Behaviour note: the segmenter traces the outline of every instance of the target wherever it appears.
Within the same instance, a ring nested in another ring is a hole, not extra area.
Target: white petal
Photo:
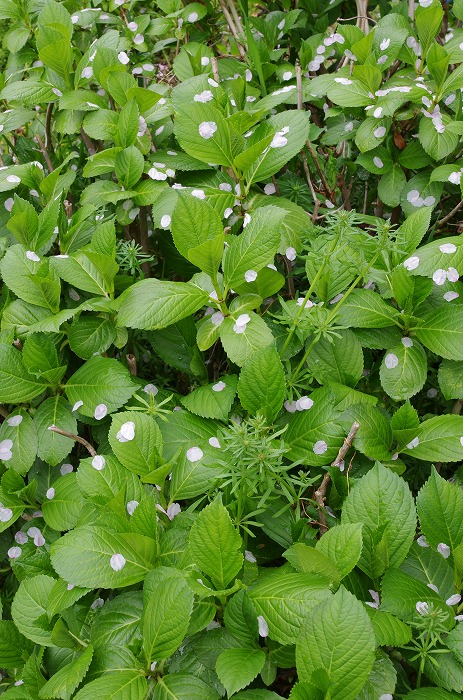
[[[210,438],[209,438],[208,442],[212,447],[217,448],[221,448],[221,446],[219,441],[216,437],[212,437]]]
[[[130,441],[134,439],[135,435],[135,423],[132,421],[128,421],[122,425],[119,431],[126,441]]]
[[[416,448],[419,444],[419,438],[417,437],[415,437],[411,442],[406,445],[407,449],[412,449]]]
[[[83,401],[79,400],[74,405],[72,409],[72,413],[73,412],[77,410],[83,405]]]
[[[212,386],[212,390],[215,392],[219,392],[223,391],[226,387],[226,386],[225,382],[221,381],[220,381]]]
[[[326,452],[328,448],[327,444],[325,441],[321,440],[319,441],[318,441],[314,444],[313,449],[314,454],[320,455]]]
[[[453,267],[449,267],[446,274],[447,274],[447,279],[452,282],[457,282],[459,278],[459,274],[457,270]]]
[[[256,280],[257,278],[257,272],[253,270],[248,270],[247,272],[246,270],[244,277],[246,282],[252,282]]]
[[[413,347],[413,341],[411,338],[407,337],[403,337],[401,340],[403,346],[409,348],[409,347]]]
[[[157,395],[159,390],[158,389],[154,384],[148,384],[143,388],[144,392],[148,394],[153,394],[151,395],[156,396]]]
[[[105,459],[102,455],[97,455],[93,457],[92,461],[92,465],[96,470],[101,471],[105,466]]]
[[[449,291],[445,293],[444,292],[443,298],[448,302],[450,302],[460,297],[459,293],[453,291]]]
[[[194,189],[193,191],[192,189],[191,195],[196,198],[202,200],[204,200],[206,197],[204,190],[200,189]]]
[[[418,601],[415,606],[417,611],[420,615],[425,615],[428,613],[429,609],[428,603],[423,601]]]
[[[66,463],[65,463],[61,465],[60,470],[60,474],[64,476],[65,475],[70,473],[73,472],[73,468],[72,464]]]
[[[256,563],[256,558],[253,554],[253,553],[248,550],[245,550],[244,556],[246,560],[247,561],[251,563]]]
[[[439,246],[439,249],[442,253],[449,254],[455,253],[457,249],[456,245],[452,243],[446,243]]]
[[[311,409],[314,404],[313,400],[307,396],[301,396],[296,402],[296,409],[299,411],[307,410]]]
[[[206,103],[212,100],[213,98],[213,93],[209,90],[205,90],[200,93],[196,94],[193,98],[195,102]]]
[[[128,61],[130,60],[126,52],[122,52],[118,53],[118,59],[121,64],[125,65],[130,62]]]
[[[455,594],[451,596],[446,600],[446,603],[451,606],[458,604],[461,600],[461,595],[459,594]]]
[[[207,122],[202,122],[199,126],[199,133],[202,138],[207,139],[211,138],[217,130],[217,124],[211,120]]]
[[[296,249],[292,247],[288,247],[285,252],[285,254],[286,258],[290,261],[294,261],[296,258],[297,254]]]
[[[266,195],[271,195],[275,194],[276,190],[276,188],[274,184],[273,183],[269,183],[264,186],[264,191]]]
[[[22,531],[19,531],[15,533],[15,541],[19,544],[26,544],[28,540],[28,537],[26,533]]]
[[[415,256],[413,256],[404,261],[403,265],[406,269],[410,271],[415,269],[419,266],[420,261],[419,257]]]
[[[116,553],[111,556],[110,563],[111,568],[115,571],[119,571],[123,569],[126,563],[126,559],[125,558],[122,554]]]
[[[48,500],[52,500],[54,498],[55,494],[55,489],[52,487],[48,489],[46,493],[46,497]]]
[[[434,584],[432,583],[428,583],[427,586],[429,588],[434,591],[434,592],[439,593],[438,587]]]
[[[398,364],[399,362],[398,358],[394,353],[390,353],[386,355],[384,363],[385,363],[386,368],[391,369],[395,368]]]
[[[187,450],[186,455],[187,460],[193,463],[198,461],[202,458],[204,453],[203,452],[199,447],[192,447]]]
[[[445,282],[447,278],[447,274],[445,270],[441,269],[437,269],[433,274],[432,278],[435,284],[439,286],[443,285]]]
[[[168,506],[166,513],[167,517],[172,521],[176,515],[178,515],[181,511],[181,507],[179,503],[173,503]]]
[[[0,522],[7,522],[11,520],[13,516],[13,511],[9,508],[5,507],[1,507],[0,510]]]
[[[14,415],[16,416],[9,417],[7,420],[7,424],[11,427],[15,427],[19,426],[22,422],[23,420],[23,416],[21,415]]]
[[[213,314],[212,313],[211,320],[212,324],[218,326],[222,323],[224,319],[224,315],[219,311],[218,311]]]
[[[35,252],[31,251],[27,251],[26,253],[26,257],[30,260],[35,262],[39,262],[40,260],[40,258]]]
[[[264,638],[268,636],[269,632],[268,624],[265,619],[261,614],[257,618],[258,622],[259,636],[264,637]]]
[[[126,509],[128,513],[130,516],[133,515],[134,512],[137,507],[138,507],[139,503],[139,502],[135,500],[130,500],[126,505]]]
[[[373,159],[373,163],[377,168],[382,169],[384,166],[384,164],[382,160],[377,156],[376,155]]]
[[[171,222],[171,216],[169,215],[164,215],[161,217],[160,224],[162,228],[167,228],[170,226]]]
[[[437,547],[437,551],[445,558],[449,557],[451,552],[450,548],[447,544],[443,543],[439,543]]]
[[[9,558],[14,559],[18,558],[21,554],[22,553],[22,549],[18,546],[14,546],[9,549],[8,550],[7,554]]]
[[[236,325],[239,326],[244,326],[251,321],[250,316],[247,314],[240,314],[236,320]]]
[[[424,535],[422,535],[418,537],[416,541],[419,546],[422,547],[429,547],[429,545]]]
[[[97,405],[94,411],[94,418],[97,420],[102,420],[106,415],[108,410],[106,405],[104,404],[101,404]]]

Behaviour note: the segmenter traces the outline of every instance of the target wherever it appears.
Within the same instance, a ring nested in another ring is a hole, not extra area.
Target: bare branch
[[[49,430],[79,443],[86,447],[91,456],[96,456],[97,452],[94,448],[88,441],[83,438],[79,436],[63,430],[58,427],[54,425],[48,426],[48,430]]]

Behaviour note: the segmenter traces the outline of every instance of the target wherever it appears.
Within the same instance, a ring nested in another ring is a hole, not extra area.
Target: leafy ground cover
[[[463,244],[458,219],[462,204],[463,2],[281,0],[262,5],[228,0],[85,3],[49,0],[0,0],[3,72],[0,77],[0,271],[2,279],[0,334],[0,551],[1,557],[0,692],[5,698],[83,700],[279,700],[449,700],[463,693],[463,415]]]

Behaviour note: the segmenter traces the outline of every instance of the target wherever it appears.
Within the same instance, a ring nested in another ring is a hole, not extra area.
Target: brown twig
[[[50,102],[47,108],[46,114],[45,133],[45,145],[46,149],[50,151],[51,154],[54,154],[54,151],[51,134],[51,125],[54,103]]]
[[[143,252],[148,256],[150,252],[149,247],[148,224],[147,214],[146,207],[142,206],[141,205],[138,219],[139,221],[139,241]],[[141,268],[144,274],[145,278],[150,277],[150,265],[149,261],[141,263]]]
[[[88,441],[83,438],[79,436],[63,430],[56,426],[52,425],[47,429],[49,430],[79,443],[86,447],[91,456],[96,456],[97,452],[94,448]]]
[[[320,535],[327,531],[324,501],[328,485],[330,481],[330,476],[329,472],[326,472],[320,486],[314,493],[315,500],[318,505],[320,524]],[[348,451],[352,445],[353,440],[354,440],[360,426],[360,425],[356,420],[352,426],[340,449],[336,458],[332,463],[331,466],[340,468]]]
[[[2,406],[0,406],[0,416],[4,417],[2,418],[7,418],[9,415],[8,411]]]
[[[212,71],[214,79],[218,84],[220,82],[220,78],[218,68],[218,63],[217,58],[215,55],[211,60]]]
[[[90,155],[94,155],[97,151],[96,147],[94,145],[92,140],[91,139],[81,127],[80,132],[81,136],[88,151]]]
[[[437,226],[440,227],[446,224],[460,209],[463,205],[463,200],[461,200],[450,212],[450,213],[437,222]]]
[[[137,376],[137,368],[136,359],[135,355],[131,354],[127,354],[126,357],[127,362],[129,371],[132,376]]]
[[[238,31],[235,25],[232,17],[230,13],[225,4],[225,0],[219,0],[220,5],[223,13],[225,17],[231,32],[234,38],[239,52],[242,59],[245,60],[245,51],[241,43],[238,35]]]
[[[323,186],[330,199],[332,198],[333,194],[325,175],[320,165],[316,151],[313,146],[310,140],[306,140],[306,145],[313,160],[318,173],[323,184]]]
[[[452,407],[451,414],[458,415],[460,414],[463,407],[463,399],[457,399]]]
[[[245,36],[245,32],[239,16],[234,3],[234,0],[228,0],[228,6],[229,6],[234,19],[235,24],[237,28],[238,33],[244,38]],[[247,52],[247,46],[245,43],[244,47]]]
[[[40,136],[37,133],[36,138],[37,142],[39,146],[43,156],[47,164],[48,168],[50,172],[53,172],[54,168],[47,150]]]

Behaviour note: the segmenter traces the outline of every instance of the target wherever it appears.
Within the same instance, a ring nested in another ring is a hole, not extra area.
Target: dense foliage
[[[278,0],[261,6],[247,1],[104,0],[99,7],[73,0],[0,0],[3,72],[0,77],[0,269],[2,280],[0,342],[0,551],[1,557],[0,692],[5,698],[83,700],[279,700],[448,700],[463,693],[463,415],[463,243],[458,222],[463,166],[463,1]]]

